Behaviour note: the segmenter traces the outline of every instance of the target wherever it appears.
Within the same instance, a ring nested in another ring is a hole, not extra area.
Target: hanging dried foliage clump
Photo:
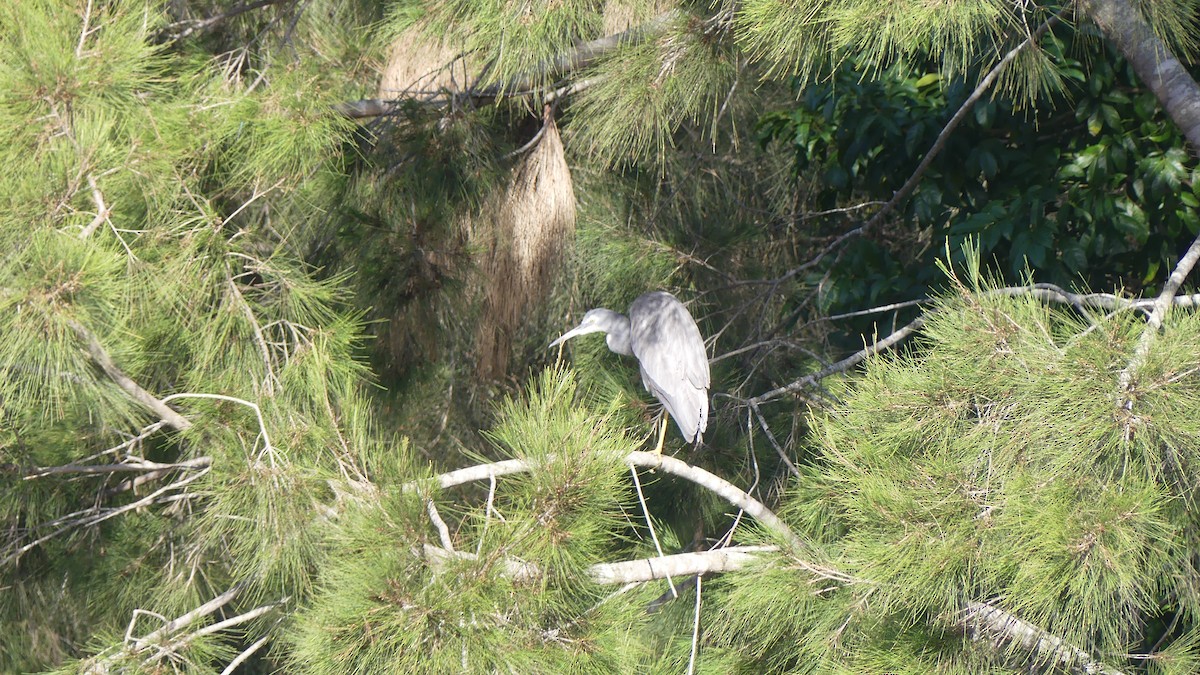
[[[543,128],[534,146],[514,170],[512,180],[483,217],[485,227],[474,235],[486,258],[480,267],[485,277],[482,281],[484,290],[483,311],[477,335],[477,353],[481,376],[492,380],[506,374],[514,334],[541,305],[561,267],[562,260],[575,231],[576,211],[572,180],[560,136],[552,116],[547,113]]]
[[[602,22],[604,35],[611,35],[624,32],[641,26],[655,17],[673,9],[677,3],[667,0],[654,0],[650,3],[643,0],[608,0],[604,5],[602,11]]]
[[[418,23],[405,30],[394,40],[389,48],[387,61],[382,71],[378,97],[387,100],[409,97],[429,96],[445,90],[457,92],[468,90],[479,76],[479,68],[465,56],[464,49],[447,36],[433,37],[428,27]]]

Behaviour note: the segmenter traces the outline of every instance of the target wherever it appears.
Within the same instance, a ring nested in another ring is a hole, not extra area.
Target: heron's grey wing
[[[689,441],[706,429],[709,404],[707,390],[710,383],[709,365],[704,343],[697,326],[684,305],[668,293],[654,292],[639,297],[630,308],[631,347],[640,364],[643,382],[651,393],[662,402]]]

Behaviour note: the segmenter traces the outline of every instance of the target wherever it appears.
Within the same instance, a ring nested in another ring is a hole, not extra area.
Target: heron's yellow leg
[[[664,413],[662,416],[661,427],[657,445],[653,454],[661,455],[663,451],[665,439],[665,435],[670,417]]]

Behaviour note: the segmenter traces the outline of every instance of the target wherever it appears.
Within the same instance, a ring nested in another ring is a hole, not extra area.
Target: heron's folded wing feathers
[[[668,409],[686,437],[694,436],[696,429],[703,431],[706,427],[708,408],[707,390],[710,383],[708,360],[703,340],[694,321],[683,305],[671,295],[659,292],[643,295],[635,301],[630,311],[632,349],[641,366],[643,381],[647,387]]]

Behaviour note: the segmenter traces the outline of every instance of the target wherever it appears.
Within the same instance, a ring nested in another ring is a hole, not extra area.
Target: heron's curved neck
[[[612,316],[605,322],[606,342],[609,349],[616,353],[628,356],[633,356],[630,335],[630,320],[626,316],[612,311]]]

